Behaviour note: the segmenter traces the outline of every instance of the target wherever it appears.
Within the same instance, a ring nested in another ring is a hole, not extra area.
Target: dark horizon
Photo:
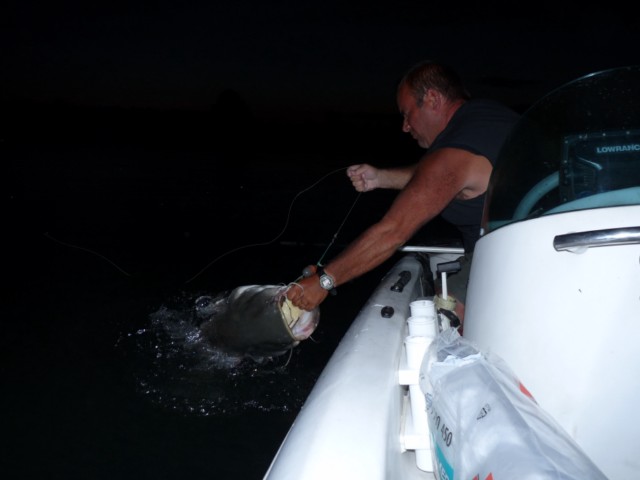
[[[11,2],[5,8],[0,40],[4,46],[0,67],[0,105],[39,105],[98,108],[152,109],[160,111],[207,112],[229,91],[237,92],[256,117],[279,118],[336,114],[395,114],[395,90],[399,79],[413,64],[429,58],[445,62],[458,71],[473,96],[493,98],[519,110],[569,81],[594,72],[638,63],[636,48],[640,39],[629,4],[573,8],[555,3],[514,10],[507,7],[427,5],[420,1],[370,3],[325,1],[320,5],[286,1],[273,5],[256,2],[233,4],[194,1],[187,4],[132,2],[95,5],[69,0],[54,5]]]
[[[6,144],[48,143],[53,144],[71,143],[86,144],[91,143],[140,144],[189,148],[217,144],[217,150],[229,150],[235,148],[261,150],[265,152],[322,151],[341,151],[346,154],[369,151],[373,153],[383,151],[400,156],[409,153],[420,153],[408,136],[401,131],[402,119],[395,107],[381,110],[375,108],[356,110],[334,109],[330,105],[323,109],[313,109],[303,105],[289,110],[282,108],[262,108],[252,104],[237,90],[227,87],[218,96],[214,102],[201,108],[118,106],[78,104],[64,99],[40,101],[25,98],[0,101],[0,139]],[[531,105],[522,103],[508,105],[520,114]],[[318,138],[322,138],[321,144],[313,144]]]

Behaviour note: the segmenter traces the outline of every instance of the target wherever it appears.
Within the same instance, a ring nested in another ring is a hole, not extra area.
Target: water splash
[[[146,326],[124,336],[120,344],[132,357],[132,373],[138,393],[160,408],[183,414],[202,416],[237,414],[248,411],[277,412],[295,412],[301,407],[319,372],[307,370],[302,364],[299,347],[287,355],[273,358],[253,359],[230,355],[211,344],[201,332],[199,326],[202,319],[198,317],[195,307],[198,294],[184,294],[170,306],[163,305],[150,315]]]

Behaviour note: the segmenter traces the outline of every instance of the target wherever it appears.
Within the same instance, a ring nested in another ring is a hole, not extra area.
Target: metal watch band
[[[327,290],[330,294],[335,295],[337,294],[337,291],[334,285],[334,280],[332,276],[324,271],[323,267],[318,266],[316,271],[318,276],[320,280],[321,287],[326,289],[327,288],[323,286],[322,277],[326,277],[330,280],[332,285],[331,288],[327,289]]]

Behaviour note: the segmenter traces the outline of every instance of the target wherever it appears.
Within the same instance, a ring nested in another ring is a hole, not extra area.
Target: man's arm
[[[419,228],[439,214],[456,196],[471,188],[475,192],[479,186],[477,170],[485,168],[485,162],[490,165],[487,159],[464,150],[449,148],[445,148],[426,155],[420,160],[411,179],[398,195],[388,211],[381,220],[366,230],[328,264],[323,269],[334,278],[336,285],[341,285],[373,269],[391,257]],[[295,305],[308,310],[315,308],[327,297],[327,291],[321,288],[316,276],[300,280],[299,287],[289,289],[287,295]],[[484,190],[476,193],[481,194],[487,188],[485,183]]]
[[[394,168],[382,169],[374,167],[368,164],[359,164],[350,166],[346,171],[355,189],[360,192],[370,191],[378,188],[395,189],[399,190],[405,187],[415,172],[416,165]]]

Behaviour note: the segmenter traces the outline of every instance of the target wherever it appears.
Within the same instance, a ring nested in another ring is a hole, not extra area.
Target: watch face
[[[323,288],[329,290],[333,288],[333,282],[331,278],[325,275],[324,275],[320,277],[320,283],[322,287]]]

